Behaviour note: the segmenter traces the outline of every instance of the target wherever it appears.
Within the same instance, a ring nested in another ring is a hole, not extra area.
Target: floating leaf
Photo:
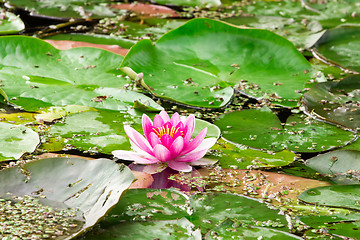
[[[25,26],[24,23],[19,17],[12,13],[8,12],[7,13],[4,9],[0,8],[0,30],[0,34],[14,34],[24,30]]]
[[[138,101],[153,110],[156,109],[161,110],[162,108],[151,99],[142,94],[124,89],[124,85],[129,84],[128,80],[121,76],[121,71],[116,69],[124,57],[101,49],[93,48],[76,48],[64,51],[58,50],[47,43],[39,39],[21,36],[8,36],[6,37],[0,37],[0,78],[2,81],[2,88],[5,92],[10,102],[29,111],[35,111],[42,107],[72,105],[82,105],[99,108],[117,110],[125,110],[130,106],[134,106],[134,101]]]
[[[280,239],[285,240],[290,239],[288,240],[295,239],[304,239],[298,236],[274,229],[264,228],[265,227],[244,226],[230,220],[226,220],[218,226],[208,232],[205,238],[206,240],[219,239],[219,238],[224,239],[237,239],[235,238],[242,239],[262,239],[265,235],[267,239],[271,239],[276,240]]]
[[[307,160],[306,165],[322,174],[329,175],[334,182],[341,184],[359,184],[360,176],[360,151],[338,150],[316,156]]]
[[[65,0],[46,1],[38,0],[33,1],[31,0],[10,0],[9,3],[19,8],[22,8],[28,11],[33,15],[40,15],[49,16],[62,19],[63,18],[93,18],[106,17],[120,15],[125,13],[125,11],[117,10],[108,5],[114,1],[108,0],[94,0],[90,1],[84,0],[71,1]]]
[[[71,114],[80,113],[78,112],[96,111],[95,109],[88,107],[84,106],[72,105],[68,105],[64,107],[51,107],[39,110],[40,113],[35,115],[35,119],[41,122],[51,122],[57,119],[63,118]]]
[[[289,117],[285,126],[283,127],[276,114],[267,108],[254,109],[239,111],[221,115],[215,123],[222,131],[224,138],[235,143],[261,149],[265,149],[273,151],[279,151],[286,149],[298,152],[315,152],[324,151],[339,146],[344,146],[356,137],[350,132],[329,124],[305,118],[303,115],[294,115]]]
[[[359,104],[360,98],[360,75],[352,75],[338,82],[328,82],[320,83],[312,87],[308,92],[304,94],[303,101],[307,112],[328,121],[336,123],[354,129],[360,129],[360,108]]]
[[[39,135],[31,129],[26,127],[22,125],[16,125],[3,122],[0,122],[0,132],[1,130],[0,139],[0,161],[7,160],[19,159],[24,153],[32,153],[40,143]]]
[[[64,148],[74,147],[81,150],[86,151],[100,152],[109,154],[113,151],[119,149],[130,149],[130,144],[127,136],[125,132],[123,123],[128,120],[133,121],[130,115],[112,111],[100,110],[102,111],[92,111],[74,114],[66,118],[64,123],[57,123],[53,125],[49,131],[50,137],[55,138],[59,137],[66,139],[63,143]]]
[[[274,153],[268,152],[251,149],[247,147],[241,146],[237,146],[233,144],[220,139],[212,148],[212,155],[208,158],[218,160],[221,167],[225,168],[242,169],[246,169],[250,168],[253,169],[265,167],[274,167],[285,166],[291,163],[297,159],[296,154],[292,152],[285,150]]]
[[[287,222],[284,215],[280,215],[278,211],[270,209],[267,205],[256,200],[246,197],[233,194],[219,193],[209,193],[207,194],[199,194],[191,196],[190,201],[190,205],[194,211],[190,218],[191,222],[200,227],[203,233],[204,233],[213,228],[221,222],[227,219],[237,219],[237,220],[250,225],[261,226],[267,226],[271,228],[275,228],[285,230],[287,225]],[[261,215],[257,214],[261,211]]]
[[[147,226],[147,224],[139,224],[146,222],[154,224],[164,221],[186,218],[195,225],[192,227],[201,228],[202,232],[206,233],[208,229],[212,228],[228,218],[240,221],[244,223],[280,230],[285,230],[287,225],[286,217],[279,214],[278,210],[272,210],[265,204],[253,199],[233,194],[217,193],[196,194],[189,198],[180,192],[172,189],[162,189],[158,190],[152,189],[132,189],[127,191],[123,198],[117,205],[100,224],[104,230],[104,234],[108,236],[112,233],[116,233],[118,228],[122,228],[120,224],[127,222],[129,227],[133,224],[137,226]],[[172,231],[166,229],[154,229],[161,234],[167,234]],[[258,211],[262,212],[261,216],[257,215]]]
[[[121,201],[114,207],[100,224],[103,226],[117,224],[122,221],[148,221],[169,220],[180,219],[189,215],[186,202],[189,198],[181,192],[173,189],[129,189],[124,195]]]
[[[252,97],[270,99],[280,105],[295,106],[297,101],[301,96],[299,92],[305,87],[305,83],[312,77],[310,64],[305,59],[290,42],[266,30],[250,29],[243,29],[218,21],[207,19],[193,19],[182,26],[164,35],[154,44],[149,40],[143,40],[134,45],[121,64],[122,70],[127,73],[130,77],[135,78],[137,73],[144,72],[144,77],[141,84],[157,97],[162,98],[197,107],[217,108],[225,106],[233,95],[233,86],[240,83],[239,89]]]
[[[24,165],[10,168],[0,171],[0,178],[2,185],[0,192],[0,196],[6,197],[10,193],[16,196],[20,196],[27,195],[33,197],[38,197],[48,203],[61,203],[68,207],[78,209],[84,213],[85,224],[73,237],[89,229],[103,217],[119,200],[124,190],[128,188],[133,180],[133,176],[128,168],[123,165],[117,164],[113,161],[105,159],[89,160],[74,158],[48,158],[27,163]]]
[[[339,207],[360,210],[360,205],[359,201],[360,195],[360,185],[337,185],[333,186],[329,186],[313,188],[302,193],[297,197],[301,200],[309,203],[333,207]]]
[[[341,236],[354,238],[358,237],[358,230],[360,226],[360,214],[352,211],[344,210],[344,213],[332,212],[328,212],[327,215],[319,214],[316,215],[300,216],[298,218],[307,225],[313,228],[321,230],[326,230],[330,234],[336,234],[337,237]],[[335,209],[330,210],[334,211]]]
[[[86,235],[86,239],[92,240],[96,240],[100,239],[109,240],[134,239],[132,240],[157,239],[164,239],[195,240],[201,240],[201,234],[200,230],[195,228],[195,227],[188,219],[182,218],[183,219],[169,220],[157,221],[135,222],[123,222],[105,229],[98,233],[94,232]]]
[[[317,57],[323,59],[328,62],[332,63],[340,67],[350,69],[356,72],[360,72],[360,50],[359,52],[360,44],[360,26],[342,26],[327,31],[319,40],[315,45],[315,49],[313,52]]]
[[[278,16],[250,16],[246,17],[242,16],[240,17],[236,17],[224,19],[224,21],[241,26],[246,26],[259,29],[266,29],[278,34],[282,36],[290,41],[298,48],[309,48],[313,46],[325,32],[319,22],[315,21],[311,22],[306,25],[299,21],[295,21],[294,18],[289,18]]]

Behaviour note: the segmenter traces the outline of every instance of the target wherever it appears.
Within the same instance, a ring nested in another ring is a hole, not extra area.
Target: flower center
[[[155,134],[160,138],[164,135],[167,134],[171,136],[171,137],[175,137],[173,136],[179,131],[180,127],[175,128],[173,125],[170,129],[168,125],[164,126],[155,128],[152,129]]]

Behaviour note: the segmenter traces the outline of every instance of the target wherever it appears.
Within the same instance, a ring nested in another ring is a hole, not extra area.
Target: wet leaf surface
[[[36,0],[38,1],[24,0],[11,0],[8,2],[19,8],[22,8],[30,12],[34,15],[40,15],[53,17],[62,19],[65,18],[95,18],[113,16],[124,14],[126,12],[114,9],[109,6],[112,1],[108,0],[94,0],[89,2],[85,0],[73,1],[64,0],[48,1],[44,1]]]
[[[4,197],[9,197],[8,192],[12,195],[19,196],[28,195],[32,197],[40,198],[45,203],[64,207],[68,207],[77,209],[84,214],[85,222],[84,226],[76,233],[73,236],[80,234],[91,227],[101,219],[108,211],[112,207],[118,202],[124,190],[128,188],[133,180],[133,176],[130,170],[124,165],[119,165],[114,162],[107,159],[88,160],[77,158],[49,158],[26,163],[25,165],[10,168],[0,171],[0,178],[3,185],[0,191],[0,195]]]
[[[133,106],[135,101],[142,103],[146,110],[146,105],[152,109],[163,109],[151,99],[142,94],[129,90],[125,90],[124,85],[132,83],[121,75],[121,71],[116,69],[124,57],[101,49],[93,48],[76,48],[64,51],[58,50],[46,42],[33,38],[21,36],[0,37],[0,54],[1,58],[0,63],[1,68],[0,77],[2,80],[2,88],[10,102],[28,111],[35,111],[42,107],[72,105],[72,104],[81,105],[106,109],[121,110],[126,110],[128,106]]]
[[[292,115],[287,120],[285,126],[283,126],[276,114],[267,108],[255,109],[239,111],[222,115],[214,122],[222,131],[224,138],[230,141],[252,147],[262,149],[273,151],[280,151],[284,149],[299,152],[316,152],[323,151],[340,146],[344,146],[353,140],[356,137],[350,132],[329,124],[307,118],[303,115]]]
[[[359,52],[360,44],[360,26],[350,26],[342,26],[332,29],[328,30],[315,45],[315,55],[319,55],[317,56],[324,59],[324,60],[344,68],[350,69],[358,73],[360,72],[360,50]]]
[[[1,35],[10,34],[14,34],[24,30],[25,26],[23,21],[17,16],[14,14],[10,12],[4,11],[6,10],[0,7],[0,33]]]
[[[205,239],[208,240],[223,238],[225,239],[238,238],[240,237],[246,239],[258,239],[266,236],[266,239],[275,239],[273,240],[280,239],[303,239],[299,237],[279,230],[278,230],[261,227],[248,226],[248,225],[243,226],[237,223],[230,220],[226,220],[218,226],[213,229],[206,235]]]
[[[217,21],[206,19],[195,19],[166,34],[153,45],[150,40],[143,40],[137,43],[126,56],[121,66],[123,71],[134,78],[135,74],[131,70],[144,73],[142,85],[158,97],[182,103],[190,106],[214,108],[223,107],[233,95],[232,87],[241,81],[239,89],[252,97],[271,99],[279,104],[286,103],[289,99],[296,102],[300,95],[296,90],[301,90],[305,87],[305,83],[311,79],[311,67],[299,52],[293,47],[291,43],[265,30],[249,29],[242,29]],[[273,45],[274,42],[281,42],[281,45]],[[291,57],[291,62],[286,60]],[[260,58],[265,60],[259,62]]]
[[[243,146],[237,146],[229,142],[219,139],[216,145],[212,146],[211,156],[209,156],[210,159],[214,159],[219,161],[219,165],[223,168],[242,169],[252,169],[274,167],[285,166],[291,163],[297,159],[297,157],[295,153],[285,150],[278,152],[268,152],[251,149],[247,147]]]
[[[0,138],[0,161],[9,160],[19,159],[23,154],[28,153],[32,153],[40,143],[39,135],[31,129],[22,125],[16,125],[4,122],[0,122],[0,129],[1,133]]]
[[[313,188],[306,191],[299,195],[298,198],[303,201],[314,204],[322,205],[326,206],[347,208],[356,210],[360,209],[359,199],[360,191],[360,185],[336,185],[332,186],[329,186]]]
[[[360,128],[360,103],[359,105],[360,97],[360,75],[353,75],[347,77],[340,81],[328,82],[320,83],[311,88],[308,92],[304,94],[303,102],[306,108],[306,111],[310,114],[320,118],[355,130]]]
[[[306,165],[317,171],[321,174],[329,175],[334,182],[340,184],[359,184],[360,176],[360,151],[339,150],[323,154],[317,156],[306,161]]]

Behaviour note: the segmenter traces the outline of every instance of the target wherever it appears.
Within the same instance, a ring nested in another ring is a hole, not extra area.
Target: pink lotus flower
[[[142,118],[142,124],[144,135],[142,135],[131,127],[129,126],[124,126],[124,129],[130,140],[130,142],[134,151],[117,150],[112,152],[115,157],[125,160],[131,160],[138,164],[159,164],[166,163],[168,167],[178,171],[188,172],[192,170],[192,167],[188,164],[195,165],[204,163],[201,159],[206,153],[208,149],[214,145],[217,139],[215,138],[205,138],[207,132],[207,128],[205,128],[193,139],[191,139],[195,126],[195,118],[192,114],[185,119],[180,118],[179,113],[174,113],[170,120],[169,116],[165,111],[161,111],[160,114],[156,115],[153,122],[151,120],[145,113]]]

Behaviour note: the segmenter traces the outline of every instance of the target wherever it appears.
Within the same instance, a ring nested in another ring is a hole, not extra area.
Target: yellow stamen
[[[160,138],[164,135],[167,134],[171,136],[172,137],[179,131],[180,127],[176,128],[173,125],[169,130],[169,126],[167,125],[165,129],[165,126],[161,127],[154,128],[152,129],[155,134]]]

